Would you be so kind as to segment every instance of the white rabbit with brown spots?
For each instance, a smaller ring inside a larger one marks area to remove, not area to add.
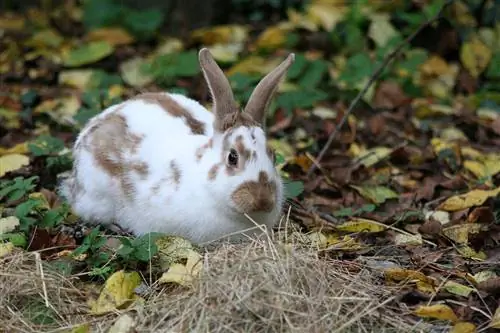
[[[144,93],[107,109],[89,121],[79,135],[73,148],[74,166],[70,177],[63,182],[61,190],[77,214],[85,221],[104,224],[115,224],[138,235],[150,232],[158,232],[185,237],[194,242],[205,242],[252,228],[256,231],[255,225],[245,214],[254,221],[270,229],[278,220],[284,200],[283,183],[274,165],[273,152],[267,145],[264,127],[266,110],[276,90],[294,59],[291,53],[280,65],[262,79],[253,92],[244,110],[240,110],[236,103],[228,80],[207,49],[199,51],[199,62],[213,99],[213,112],[209,111],[197,102],[180,94],[162,93]]]

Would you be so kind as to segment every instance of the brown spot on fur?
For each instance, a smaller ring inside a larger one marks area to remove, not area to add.
[[[180,185],[180,180],[181,174],[180,169],[176,162],[172,160],[170,164],[171,169],[172,173],[172,178],[178,189],[178,187],[179,183]]]
[[[208,142],[201,146],[202,147],[197,148],[196,153],[195,152],[197,162],[199,162],[202,158],[205,151],[213,147],[213,141],[211,137]]]
[[[171,97],[169,95],[160,93],[144,93],[138,95],[133,98],[135,100],[141,100],[147,103],[154,103],[158,105],[171,115],[175,117],[183,118],[193,134],[197,134],[201,135],[205,134],[205,127],[204,123],[193,117],[193,116],[188,110],[183,107]]]
[[[244,139],[242,135],[240,135],[236,137],[235,144],[236,149],[240,157],[239,161],[240,159],[241,168],[245,168],[244,167],[245,162],[249,160],[251,155],[251,151],[246,148],[244,144]]]
[[[276,188],[275,182],[270,181],[266,172],[260,171],[258,181],[248,181],[243,183],[232,193],[231,197],[235,204],[242,212],[249,213],[260,211],[269,212],[273,210],[275,206]]]
[[[210,169],[208,173],[208,179],[211,180],[215,180],[216,177],[219,169],[220,168],[220,164],[214,164]]]
[[[136,153],[144,137],[131,132],[128,127],[125,117],[117,112],[119,108],[113,112],[100,119],[91,128],[85,137],[86,141],[89,140],[88,145],[100,167],[112,177],[118,180],[126,197],[131,198],[135,190],[135,186],[131,178],[131,172],[137,172],[142,178],[146,178],[149,173],[148,165],[144,162],[131,159],[128,156]]]
[[[249,114],[242,112],[238,110],[234,110],[233,112],[228,113],[220,119],[216,117],[214,124],[214,129],[219,132],[222,133],[229,129],[234,128],[241,126],[252,127],[254,126],[257,127],[261,125],[253,119]]]

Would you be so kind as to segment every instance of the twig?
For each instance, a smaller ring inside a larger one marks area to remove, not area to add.
[[[379,66],[372,74],[369,80],[361,91],[357,95],[351,103],[348,109],[339,123],[331,134],[330,134],[326,143],[315,160],[315,163],[308,169],[307,177],[309,177],[315,170],[320,163],[333,141],[335,137],[359,101],[365,94],[375,81],[378,79],[382,72],[393,59],[399,54],[403,47],[411,42],[422,30],[436,21],[440,18],[441,14],[446,7],[455,0],[448,0],[434,16],[421,25],[409,36],[404,40],[390,53],[385,57],[383,62]]]
[[[45,306],[48,308],[50,307],[45,279],[44,272],[42,264],[41,257],[39,252],[34,252],[38,268],[42,282],[42,288],[45,302]]]

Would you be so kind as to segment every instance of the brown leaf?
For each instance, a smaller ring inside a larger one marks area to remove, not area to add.
[[[378,136],[382,133],[386,132],[387,125],[384,117],[380,114],[377,114],[369,118],[368,125],[369,127],[371,132],[374,136]]]
[[[496,278],[491,278],[478,284],[477,287],[479,290],[484,291],[490,294],[495,295],[500,295],[500,277],[494,277]]]
[[[430,235],[439,235],[441,232],[442,228],[442,224],[431,217],[431,218],[427,220],[419,227],[418,231],[423,234]]]
[[[397,108],[409,102],[409,98],[404,92],[402,88],[398,84],[394,82],[384,81],[378,87],[375,93],[373,100],[373,107],[378,108],[383,108],[392,109]]]
[[[495,221],[495,217],[491,208],[489,207],[475,207],[469,215],[467,219],[468,224],[469,223],[484,223],[486,224],[491,223]]]

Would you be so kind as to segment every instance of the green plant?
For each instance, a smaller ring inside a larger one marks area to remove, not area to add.
[[[0,184],[0,201],[2,201],[6,198],[8,202],[16,201],[24,197],[27,193],[32,191],[36,186],[35,182],[39,180],[39,176],[33,176],[28,178],[18,177],[14,178],[13,180],[3,181]]]
[[[178,77],[192,77],[198,75],[200,71],[198,61],[198,56],[196,50],[191,50],[185,52],[160,55],[153,59],[153,61],[145,64],[142,70],[151,75],[159,85],[168,86],[173,84]]]
[[[158,248],[155,242],[157,238],[161,236],[161,234],[152,232],[135,238],[130,239],[125,237],[120,239],[122,245],[117,253],[123,260],[127,261],[131,261],[133,260],[143,262],[148,262],[158,252]]]

